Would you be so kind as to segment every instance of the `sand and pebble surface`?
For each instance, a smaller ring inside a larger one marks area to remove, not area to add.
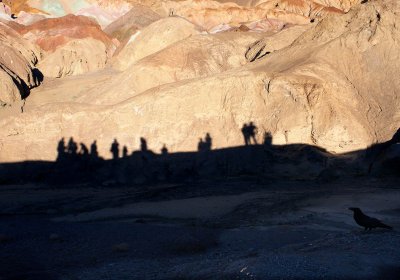
[[[142,188],[119,187],[107,188],[88,185],[64,187],[27,185],[1,186],[0,191],[0,279],[224,279],[400,279],[400,191],[398,179],[366,178],[344,179],[329,183],[298,181],[280,181],[260,182],[250,179],[233,179],[226,181],[140,187]],[[346,209],[352,206],[360,207],[368,214],[378,218],[394,227],[392,231],[381,229],[365,232],[353,222],[351,211]]]

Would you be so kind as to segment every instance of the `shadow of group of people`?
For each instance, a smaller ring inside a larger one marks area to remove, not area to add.
[[[204,151],[210,151],[212,147],[212,139],[209,133],[206,133],[204,140],[201,137],[199,140],[198,146],[198,150],[199,152]]]
[[[98,152],[97,142],[95,139],[91,144],[89,149],[84,142],[78,144],[71,136],[66,144],[65,138],[61,138],[58,143],[57,150],[58,154],[57,161],[60,161],[68,159],[76,159],[77,157],[97,159],[101,158]],[[257,126],[252,122],[244,124],[241,130],[244,138],[244,142],[245,146],[252,145],[259,145],[256,138],[257,130]],[[109,150],[114,160],[121,158],[126,158],[130,156],[127,145],[124,145],[120,150],[120,144],[116,138],[112,142]],[[200,138],[197,147],[198,152],[208,151],[212,150],[212,136],[207,132],[204,138]],[[147,141],[144,137],[140,137],[140,148],[139,152],[148,153],[153,153],[148,147]],[[267,132],[264,135],[264,144],[272,144],[272,137],[271,133]],[[168,149],[165,144],[164,144],[160,151],[162,155],[168,155]]]
[[[74,160],[78,158],[87,159],[103,159],[99,156],[97,142],[95,139],[90,146],[90,149],[82,142],[78,144],[73,137],[70,137],[67,143],[64,137],[59,140],[57,147],[57,151],[58,155],[57,157],[57,161]],[[113,160],[121,158],[127,158],[129,155],[128,147],[125,144],[120,151],[120,144],[117,139],[114,139],[110,147],[110,151]],[[146,153],[147,152],[152,153],[152,151],[148,149],[147,142],[146,138],[140,137],[140,152]],[[161,154],[168,154],[168,150],[164,144],[161,150]]]
[[[119,144],[117,140],[118,139],[114,139],[114,140],[111,145],[110,150],[112,157],[114,160],[120,158],[120,155]],[[128,150],[127,146],[124,145],[122,149],[122,157],[124,158],[128,157]]]
[[[68,159],[73,159],[79,157],[85,157],[98,158],[99,156],[97,146],[97,142],[98,141],[94,140],[90,146],[90,151],[88,148],[85,144],[81,142],[78,149],[78,143],[74,141],[73,137],[70,137],[70,138],[67,144],[66,145],[65,138],[61,138],[57,146],[58,157],[57,158],[58,161]]]
[[[306,161],[314,168],[309,168],[308,173],[317,172],[335,165],[334,161],[342,163],[344,158],[340,155],[333,155],[324,149],[312,145],[300,144],[272,145],[273,136],[269,131],[264,132],[262,141],[257,126],[252,122],[243,124],[241,131],[245,145],[213,150],[213,140],[210,133],[206,132],[204,137],[198,138],[197,151],[170,153],[164,143],[158,154],[149,149],[147,141],[143,136],[139,138],[139,149],[130,152],[126,145],[121,145],[116,138],[112,142],[108,151],[111,153],[112,160],[108,161],[99,156],[97,141],[93,141],[88,148],[83,142],[78,144],[71,136],[67,142],[63,137],[58,143],[57,150],[58,154],[57,161],[60,176],[69,177],[65,174],[74,174],[77,179],[92,176],[101,176],[110,178],[117,177],[147,177],[143,181],[149,182],[156,178],[181,178],[197,176],[196,174],[237,174],[241,173],[256,174],[264,172],[282,172],[274,168],[274,164],[278,162],[288,165],[301,166]],[[356,151],[346,156],[350,158],[354,155],[366,154],[363,160],[371,162],[368,173],[372,170],[374,162],[383,157],[383,151],[387,151],[390,146],[400,141],[399,130],[390,141],[374,145],[363,151]]]
[[[135,185],[159,182],[180,182],[190,180],[242,176],[270,176],[274,178],[278,178],[290,175],[294,178],[330,178],[336,174],[396,174],[400,174],[400,130],[397,131],[389,141],[374,144],[365,149],[339,154],[333,154],[318,146],[300,143],[277,145],[272,144],[273,136],[270,132],[265,131],[262,140],[261,133],[253,122],[248,122],[238,129],[243,133],[244,145],[216,149],[211,133],[207,133],[199,139],[196,151],[176,152],[170,153],[165,143],[158,154],[149,149],[147,140],[141,136],[138,151],[129,151],[127,146],[121,145],[117,139],[113,140],[107,151],[111,154],[111,160],[105,160],[99,155],[98,142],[93,140],[90,145],[76,141],[73,137],[60,139],[57,146],[58,157],[56,162],[46,161],[31,161],[12,163],[0,163],[0,183],[31,182],[51,182],[52,184],[99,183],[114,181],[120,184],[128,184]]]
[[[253,141],[253,144],[258,145],[256,137],[257,131],[257,127],[253,124],[255,123],[251,122],[247,124],[245,123],[242,128],[241,131],[243,135],[245,144],[246,146],[251,144]]]
[[[147,140],[143,137],[139,137],[139,149],[130,151],[127,146],[120,143],[115,137],[107,150],[111,155],[112,160],[106,160],[99,155],[98,145],[95,139],[89,147],[82,142],[78,143],[71,136],[67,142],[64,137],[59,140],[57,148],[58,156],[52,175],[55,182],[99,182],[116,181],[121,184],[130,183],[134,185],[146,183],[165,182],[179,182],[187,180],[194,180],[206,176],[228,176],[240,174],[257,174],[266,170],[270,170],[273,163],[271,154],[279,150],[272,146],[272,135],[268,131],[264,135],[264,143],[260,145],[257,139],[258,134],[257,127],[252,121],[243,125],[241,130],[244,140],[244,145],[229,148],[213,149],[213,138],[209,132],[199,139],[196,151],[169,153],[167,146],[163,144],[158,154],[149,149]],[[271,145],[266,148],[265,144]]]

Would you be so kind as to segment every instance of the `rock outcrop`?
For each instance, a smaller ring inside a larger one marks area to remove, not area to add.
[[[116,48],[115,44],[109,36],[103,32],[98,24],[93,20],[83,16],[68,15],[64,17],[51,19],[45,19],[28,26],[24,26],[20,27],[19,32],[27,39],[36,43],[43,51],[43,58],[40,62],[40,67],[45,75],[51,77],[60,77],[81,74],[89,71],[101,69],[105,66],[106,62],[113,54]]]
[[[275,10],[281,10],[290,13],[303,16],[312,20],[318,19],[323,17],[329,14],[340,14],[345,13],[341,9],[337,8],[327,5],[322,5],[316,2],[308,0],[281,0],[274,2]],[[270,2],[265,2],[267,3],[260,4],[259,7],[270,7]]]
[[[41,70],[44,76],[59,78],[72,75],[78,75],[98,70],[104,68],[108,59],[106,46],[93,38],[87,38],[83,39],[78,39],[71,41],[66,44],[59,47],[53,52],[46,55],[43,60],[41,60],[38,66]]]
[[[106,26],[121,16],[128,11],[129,11],[130,5],[124,1],[109,1],[73,0],[53,0],[49,1],[45,0],[4,0],[10,6],[13,13],[19,17],[22,12],[33,14],[40,14],[52,17],[62,17],[71,14],[87,16],[95,19],[102,27]]]
[[[147,90],[165,84],[174,83],[180,81],[205,77],[243,66],[247,63],[244,54],[248,45],[255,40],[262,38],[263,34],[253,33],[245,33],[239,34],[232,32],[226,32],[213,35],[200,34],[191,36],[150,55],[134,63],[126,70],[122,73],[110,79],[109,84],[102,87],[99,91],[86,93],[80,96],[77,101],[84,103],[110,105],[123,101]]]
[[[18,86],[20,85],[15,82],[14,83],[13,77],[6,72],[1,69],[0,72],[0,107],[13,104],[16,101],[21,99],[21,95]]]
[[[0,21],[1,19],[3,20],[7,20],[11,19],[12,13],[11,15],[11,10],[9,6],[1,2],[0,3]]]
[[[165,17],[173,15],[183,17],[207,30],[210,30],[221,24],[227,24],[237,28],[243,23],[255,22],[262,19],[277,20],[287,23],[301,24],[307,22],[311,19],[319,19],[328,14],[348,11],[351,6],[360,1],[358,0],[348,0],[344,1],[334,0],[295,0],[261,1],[218,1],[208,0],[196,1],[192,0],[178,1],[128,0],[113,1],[107,0],[80,0],[66,1],[58,0],[52,1],[52,5],[48,5],[47,1],[39,0],[32,1],[18,0],[10,3],[14,14],[19,14],[21,12],[36,13],[58,17],[70,14],[83,15],[94,18],[102,27],[104,27],[115,21],[133,8],[138,10],[138,4]]]
[[[74,39],[81,39],[90,37],[99,41],[107,47],[111,47],[113,44],[111,38],[101,30],[100,26],[93,20],[87,17],[83,16],[68,15],[63,17],[45,19],[28,26],[22,26],[18,31],[27,39],[34,42],[44,50],[44,51],[49,52],[55,51],[58,47]]]
[[[126,45],[115,58],[113,64],[114,67],[120,70],[124,70],[137,61],[149,55],[159,51],[174,43],[196,34],[200,32],[199,28],[181,17],[169,17],[167,18],[161,19],[138,31],[133,35],[131,37]]]
[[[1,2],[3,2],[10,7],[12,13],[16,15],[22,11],[32,13],[42,13],[42,11],[35,8],[32,4],[36,4],[30,2],[37,2],[39,1],[20,0],[4,0]]]
[[[13,29],[4,23],[0,22],[0,94],[0,106],[9,105],[28,96],[31,88],[39,85],[42,79],[40,73],[35,66],[40,55],[37,47],[23,38]]]
[[[288,0],[270,1],[262,2],[257,5],[240,6],[232,2],[222,3],[210,0],[200,1],[187,0],[183,1],[171,1],[163,2],[164,15],[169,14],[177,15],[183,17],[207,30],[210,30],[221,24],[228,24],[232,26],[239,26],[243,23],[247,23],[256,22],[262,19],[276,20],[284,22],[288,24],[306,24],[311,20],[320,19],[329,14],[340,14],[344,12],[336,7],[325,6],[309,0]]]
[[[361,0],[315,0],[316,3],[319,3],[325,6],[334,7],[342,10],[346,12],[350,10],[349,9],[355,5],[360,3],[364,1]]]
[[[288,46],[303,33],[312,27],[309,25],[305,25],[303,26],[294,26],[283,30],[271,36],[266,36],[261,39],[254,42],[249,46],[245,54],[246,59],[250,62],[252,62],[280,49],[282,49]]]
[[[143,28],[160,19],[162,17],[156,13],[149,8],[145,6],[141,5],[134,5],[129,12],[125,14],[121,17],[107,26],[104,30],[107,34],[117,39],[121,42],[126,43],[133,34],[137,31]]]

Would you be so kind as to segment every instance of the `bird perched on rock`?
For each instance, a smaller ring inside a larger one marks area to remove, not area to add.
[[[354,219],[358,225],[359,225],[365,228],[365,230],[370,230],[373,228],[379,228],[393,229],[392,227],[387,225],[383,223],[379,220],[368,216],[363,213],[360,208],[356,208],[352,207],[348,210],[352,210],[354,214],[353,215]]]

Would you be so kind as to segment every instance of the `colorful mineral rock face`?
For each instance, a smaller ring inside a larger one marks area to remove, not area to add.
[[[72,0],[68,1],[64,0],[22,0],[20,1],[5,1],[4,3],[10,7],[11,13],[15,14],[15,15],[24,17],[24,19],[19,21],[22,23],[30,22],[30,20],[25,18],[27,17],[26,13],[35,14],[41,14],[47,17],[60,17],[69,14],[84,15],[92,17],[96,19],[100,25],[105,26],[118,18],[128,11],[130,6],[125,3],[121,3],[118,5],[114,5],[110,2],[104,3],[100,1]]]
[[[3,1],[2,6],[0,51],[1,110],[18,105],[22,98],[27,100],[23,115],[8,115],[0,120],[0,157],[5,160],[38,159],[38,154],[26,147],[37,144],[42,151],[39,159],[52,159],[56,149],[44,149],[57,141],[60,135],[73,135],[87,142],[98,139],[99,153],[109,154],[106,145],[109,135],[129,141],[133,133],[149,138],[156,147],[166,143],[170,151],[196,149],[199,134],[211,133],[213,147],[226,147],[243,144],[242,125],[253,121],[259,129],[255,137],[259,143],[265,132],[272,132],[272,144],[306,143],[319,146],[337,153],[362,149],[375,142],[383,141],[393,134],[399,107],[392,95],[398,93],[398,79],[394,78],[399,68],[395,43],[400,35],[396,26],[400,26],[395,0],[388,9],[384,4],[358,4],[346,14],[353,1],[320,1],[316,2],[297,0],[257,1],[212,1],[208,0],[164,1],[108,1],[104,0],[46,1],[33,0],[29,1]],[[40,75],[44,75],[44,84],[39,81]]]

